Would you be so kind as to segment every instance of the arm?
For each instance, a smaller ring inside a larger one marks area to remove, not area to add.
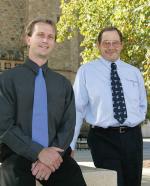
[[[147,101],[146,92],[144,84],[144,81],[142,76],[139,70],[138,73],[139,71],[138,76],[139,88],[139,92],[140,98],[139,96],[140,103],[139,107],[140,105],[140,110],[143,117],[143,121],[144,120],[146,115],[147,109]]]
[[[33,141],[31,137],[27,135],[26,136],[18,123],[16,123],[17,121],[16,116],[17,118],[17,97],[15,93],[15,87],[14,89],[12,80],[2,75],[0,79],[0,139],[1,143],[6,144],[4,147],[6,148],[2,150],[2,155],[3,153],[6,159],[6,153],[5,153],[7,149],[11,149],[12,151],[11,153],[15,152],[19,155],[23,156],[28,159],[32,161],[36,161],[38,158],[42,161],[49,166],[51,165],[52,169],[54,167],[55,169],[59,166],[62,161],[62,159],[59,153],[60,152],[62,152],[62,150],[54,147],[45,148],[41,145]]]
[[[5,76],[5,74],[2,74],[0,78],[0,141],[5,144],[14,152],[32,161],[36,160],[39,153],[43,148],[44,147],[37,143],[32,141],[31,137],[25,135],[19,124],[16,123],[17,111],[17,100],[16,96],[15,89],[13,86],[13,83],[11,78]],[[1,152],[4,153],[6,152]]]
[[[64,104],[62,114],[63,112],[62,117],[59,122],[59,127],[56,132],[56,135],[50,147],[44,149],[39,153],[38,158],[40,161],[49,167],[53,170],[53,172],[57,169],[58,169],[63,160],[61,156],[62,155],[64,154],[66,149],[70,146],[70,143],[72,139],[74,130],[75,122],[75,110],[74,95],[72,87],[69,81],[65,79],[63,86],[64,96],[62,99],[64,100]]]
[[[74,135],[73,139],[71,143],[71,147],[73,151],[75,148],[75,144],[76,146],[77,139],[79,135],[80,131],[83,121],[83,120],[85,117],[86,112],[86,108],[88,104],[89,100],[88,96],[88,92],[86,86],[86,80],[83,69],[81,67],[77,73],[74,85],[75,102],[76,108],[76,123]]]
[[[57,134],[52,144],[53,147],[58,147],[64,149],[64,152],[70,145],[70,143],[72,139],[74,131],[75,123],[75,106],[74,95],[72,87],[69,81],[65,79],[64,84],[65,98],[65,102],[64,106],[63,115],[61,119],[59,129],[57,130]]]

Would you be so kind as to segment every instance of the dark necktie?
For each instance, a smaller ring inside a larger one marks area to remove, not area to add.
[[[42,69],[40,68],[38,73],[35,79],[34,99],[33,107],[32,124],[32,137],[33,141],[35,141],[39,143],[45,147],[49,146],[48,145],[48,121],[47,104],[47,93],[45,80],[43,74]]]
[[[127,117],[127,113],[125,101],[124,96],[122,85],[118,74],[117,71],[117,65],[114,63],[112,63],[111,66],[111,80],[112,94],[113,108],[114,114],[114,118],[121,124],[123,124]]]

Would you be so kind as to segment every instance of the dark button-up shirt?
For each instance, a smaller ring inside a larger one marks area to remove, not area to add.
[[[32,161],[36,160],[39,153],[44,147],[38,143],[32,140],[32,113],[33,109],[34,87],[35,78],[37,73],[39,69],[38,65],[29,59],[28,58],[24,64],[7,71],[3,72],[0,76],[0,142],[6,145],[13,151],[19,155],[23,156],[28,159]],[[59,147],[65,150],[69,147],[71,141],[73,136],[75,123],[75,111],[74,96],[71,84],[66,78],[59,74],[54,72],[48,68],[47,64],[45,64],[40,68],[42,68],[46,82],[48,102],[48,126],[49,142],[49,146],[54,146]]]

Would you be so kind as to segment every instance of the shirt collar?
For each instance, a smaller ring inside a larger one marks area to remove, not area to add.
[[[40,67],[33,61],[29,58],[26,58],[25,63],[25,65],[29,68],[35,73],[37,74],[39,70],[39,68],[42,68],[42,70],[44,74],[45,75],[48,68],[48,62],[47,62],[43,65]]]
[[[107,66],[109,69],[110,67],[112,62],[107,60],[102,57],[99,59],[103,62],[102,63],[106,64],[104,65]],[[117,68],[119,64],[120,66],[121,62],[120,58],[118,59],[114,62],[115,64],[116,62]]]

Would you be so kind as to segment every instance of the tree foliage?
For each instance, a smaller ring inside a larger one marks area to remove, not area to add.
[[[99,53],[96,47],[96,43],[98,34],[101,29],[107,26],[115,26],[123,32],[124,38],[124,49],[121,58],[125,61],[136,66],[142,70],[145,80],[145,84],[147,88],[148,92],[150,92],[150,50],[149,46],[150,42],[149,38],[150,38],[150,0],[88,0],[61,0],[61,8],[62,14],[59,21],[57,25],[58,31],[58,42],[62,42],[66,38],[71,39],[77,31],[83,36],[83,40],[81,41],[81,45],[84,49],[81,53],[82,58],[84,63],[88,61],[97,57]]]

